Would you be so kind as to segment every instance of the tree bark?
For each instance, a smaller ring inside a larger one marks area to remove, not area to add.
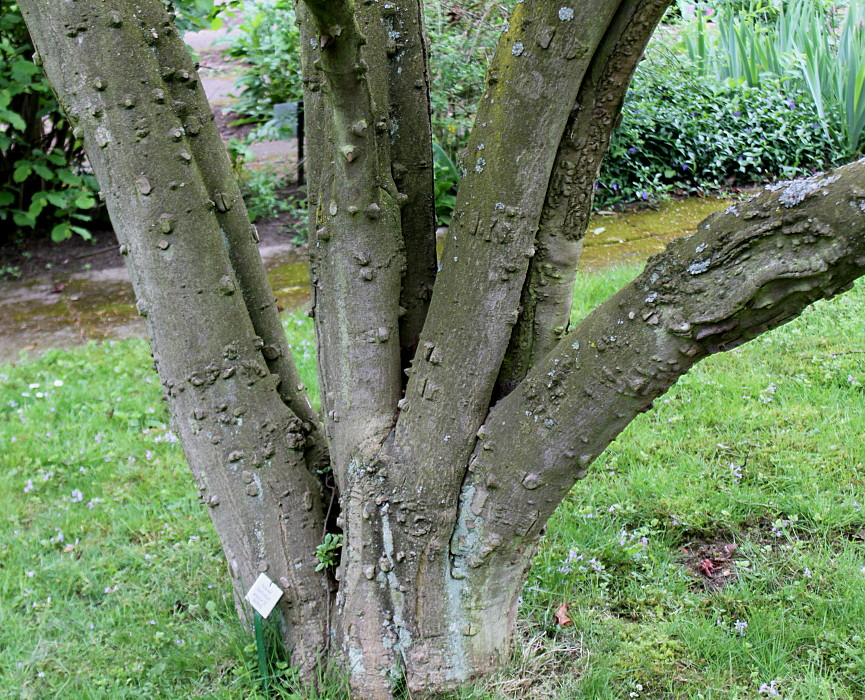
[[[248,614],[241,598],[261,571],[287,590],[279,609],[292,658],[306,676],[326,658],[346,671],[356,698],[390,699],[401,677],[414,697],[426,697],[497,669],[508,655],[518,597],[544,525],[565,494],[615,436],[701,358],[735,346],[794,317],[810,302],[845,290],[865,269],[865,163],[807,180],[779,185],[702,223],[698,232],[652,259],[643,275],[565,334],[569,295],[598,165],[639,55],[667,2],[660,0],[591,0],[570,6],[557,2],[519,3],[497,51],[468,151],[466,173],[435,288],[430,253],[432,224],[426,53],[418,2],[401,0],[389,4],[310,0],[297,6],[303,39],[309,147],[311,267],[324,431],[299,384],[255,246],[255,239],[193,66],[159,0],[19,1],[45,68],[101,183],[147,325],[165,394],[186,454],[227,555],[241,615]],[[342,532],[345,541],[335,578],[316,570],[315,550],[325,531]],[[320,475],[331,462],[340,495],[340,518],[327,523]]]
[[[27,0],[19,3],[48,76],[86,151],[102,189],[135,288],[139,313],[144,315],[164,393],[189,463],[224,548],[241,616],[251,615],[241,598],[262,571],[288,591],[280,605],[285,640],[296,664],[307,671],[314,669],[326,640],[328,578],[315,571],[315,547],[321,540],[324,518],[320,483],[305,461],[308,434],[316,430],[296,413],[315,421],[307,400],[299,389],[283,333],[274,333],[272,296],[261,284],[263,268],[254,248],[253,234],[223,149],[211,149],[218,138],[197,77],[182,42],[159,1],[103,3],[91,0],[57,4],[46,0]],[[135,66],[135,80],[129,80],[129,66]]]
[[[495,396],[505,396],[519,383],[530,369],[553,348],[567,330],[576,274],[593,203],[595,184],[629,85],[653,31],[669,6],[668,0],[643,0],[639,2],[622,3],[596,51],[580,89],[557,153],[535,239],[535,252],[523,287],[519,314],[497,382]]]

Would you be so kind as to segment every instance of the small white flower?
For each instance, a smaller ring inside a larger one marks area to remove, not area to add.
[[[558,12],[559,19],[562,21],[571,21],[574,17],[574,10],[569,7],[561,7]]]
[[[780,693],[776,687],[777,681],[773,680],[768,684],[762,684],[759,689],[758,694],[763,695],[774,697],[780,697]]]

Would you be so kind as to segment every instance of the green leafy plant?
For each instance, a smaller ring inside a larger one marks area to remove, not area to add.
[[[237,30],[237,37],[233,40],[225,55],[245,63],[235,84],[238,94],[234,110],[243,117],[237,123],[252,123],[269,125],[271,131],[278,126],[274,119],[274,105],[281,103],[302,100],[302,90],[299,43],[299,30],[296,24],[293,3],[288,0],[258,1],[249,4],[244,21]],[[276,133],[258,134],[279,138],[278,128]]]
[[[739,185],[757,184],[777,178],[787,179],[824,168],[844,158],[846,153],[836,133],[825,133],[818,112],[804,91],[776,78],[766,77],[757,88],[741,83],[702,81],[686,59],[654,50],[639,68],[625,104],[621,123],[614,135],[600,174],[595,204],[599,208],[618,202],[653,198],[662,193],[696,193]]]
[[[17,5],[9,0],[0,0],[0,122],[3,126],[0,130],[0,221],[11,220],[15,227],[3,226],[13,241],[22,242],[25,230],[49,232],[56,242],[76,234],[88,239],[91,233],[83,226],[99,214],[96,197],[97,184],[84,166],[82,152],[69,123],[57,104],[40,68],[33,60],[33,49]]]
[[[339,551],[343,543],[343,536],[339,534],[327,533],[324,537],[322,544],[318,545],[316,549],[316,556],[319,562],[315,569],[318,571],[333,566],[337,563]]]
[[[253,222],[275,218],[281,213],[295,209],[295,202],[282,196],[280,191],[285,185],[284,179],[270,167],[262,166],[250,169],[245,163],[253,157],[249,138],[241,140],[233,137],[227,145],[229,157],[250,217]]]
[[[819,0],[805,0],[775,4],[754,0],[749,3],[724,6],[707,21],[707,15],[712,9],[705,3],[698,3],[682,34],[682,46],[701,76],[723,82],[743,82],[752,87],[758,87],[766,80],[782,80],[793,89],[805,92],[816,110],[827,136],[839,134],[849,157],[862,151],[865,126],[865,3],[861,0],[852,0],[843,12],[835,4]]]

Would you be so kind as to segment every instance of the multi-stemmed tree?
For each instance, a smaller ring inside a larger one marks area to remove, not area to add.
[[[298,380],[245,209],[190,56],[160,0],[19,0],[45,70],[98,176],[148,327],[157,369],[187,457],[226,553],[241,613],[244,594],[263,571],[285,591],[278,608],[285,642],[297,666],[307,673],[326,658],[343,666],[358,698],[390,698],[401,675],[416,698],[494,670],[507,655],[520,590],[547,519],[578,478],[623,428],[695,363],[795,317],[809,302],[844,291],[865,269],[865,165],[857,164],[808,180],[780,185],[701,223],[699,231],[650,261],[644,273],[574,328],[567,328],[573,283],[597,174],[631,76],[669,0],[528,0],[518,3],[495,56],[464,160],[465,175],[439,267],[436,262],[427,58],[421,3],[414,0],[307,0],[299,2],[309,143],[310,263],[322,407],[317,415]],[[316,550],[325,533],[344,534],[337,567],[317,572]]]

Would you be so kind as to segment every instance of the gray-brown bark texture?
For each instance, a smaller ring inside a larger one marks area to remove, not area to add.
[[[632,73],[668,0],[595,0],[519,3],[494,59],[464,163],[466,174],[436,277],[426,44],[419,1],[362,2],[311,0],[299,5],[309,137],[311,269],[322,403],[320,422],[300,386],[255,246],[256,241],[189,55],[158,0],[20,0],[20,4],[51,81],[99,178],[145,316],[161,381],[187,457],[226,552],[241,615],[248,615],[241,597],[261,571],[287,591],[279,607],[286,646],[304,673],[329,659],[347,672],[356,698],[390,698],[402,677],[415,697],[425,697],[496,669],[507,657],[519,593],[545,523],[562,498],[616,435],[702,357],[731,348],[794,317],[809,303],[845,290],[865,269],[865,165],[859,163],[808,180],[779,185],[702,223],[698,232],[650,261],[645,272],[576,327],[567,330],[572,284],[597,172]],[[315,549],[329,527],[345,535],[338,570],[316,573]],[[338,519],[330,524],[321,474],[330,465],[340,498]]]

